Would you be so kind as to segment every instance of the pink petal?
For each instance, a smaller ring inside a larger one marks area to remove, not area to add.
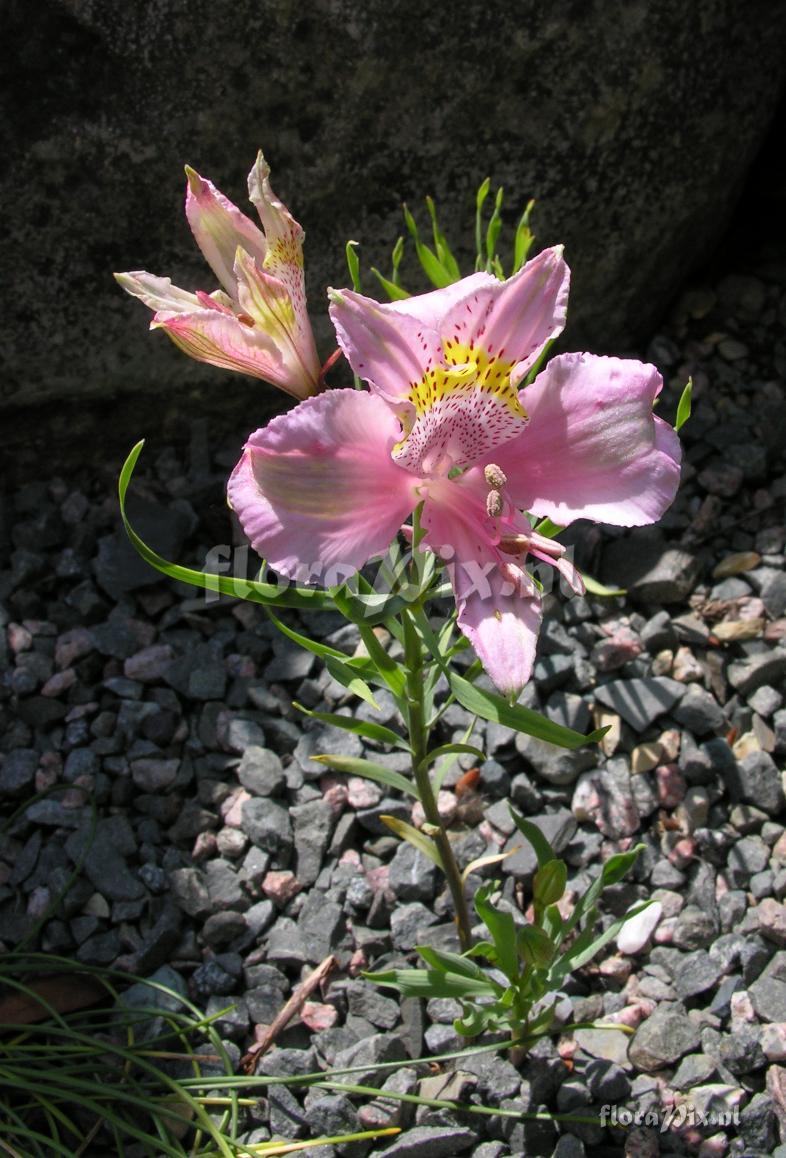
[[[350,390],[333,390],[305,401],[252,435],[228,485],[228,498],[253,546],[277,572],[299,581],[333,585],[353,574],[371,557],[385,551],[418,501],[416,488],[420,480],[393,464],[389,453],[398,431],[398,421],[384,402],[371,394]]]
[[[285,285],[291,297],[295,311],[299,318],[307,323],[302,247],[305,235],[303,230],[280,200],[274,195],[269,180],[269,167],[260,150],[248,178],[249,197],[257,209],[264,229],[267,251],[263,261],[259,261],[260,267]]]
[[[464,299],[481,289],[500,286],[498,279],[489,273],[481,271],[468,276],[446,287],[386,304],[385,309],[392,313],[413,317],[429,328],[440,331],[446,318],[452,309]]]
[[[200,249],[226,291],[234,298],[236,291],[234,268],[236,252],[239,245],[262,265],[267,253],[265,238],[259,228],[209,181],[203,178],[190,167],[185,167],[188,179],[186,198],[186,215]]]
[[[393,402],[405,399],[413,385],[421,380],[428,369],[445,362],[440,336],[418,319],[392,309],[353,291],[328,289],[331,304],[329,310],[340,346],[355,373],[368,382],[384,397]]]
[[[309,389],[298,389],[297,396],[302,397],[315,392],[320,372],[319,361],[309,320],[298,316],[288,288],[279,279],[264,272],[246,252],[239,247],[236,256],[234,270],[237,281],[237,297],[239,308],[275,342],[292,382],[309,384]]]
[[[517,506],[564,525],[579,517],[622,526],[644,525],[658,519],[674,499],[679,482],[680,442],[672,428],[651,413],[654,400],[662,387],[662,379],[654,366],[635,361],[581,354],[567,354],[553,358],[534,383],[519,394],[531,420],[524,434],[494,452],[494,460],[507,476],[509,494]]]
[[[532,580],[514,559],[504,556],[495,546],[496,529],[485,508],[486,487],[481,471],[472,470],[453,480],[443,479],[429,481],[422,519],[426,544],[445,561],[456,598],[459,625],[471,643],[489,676],[504,695],[517,695],[531,674],[541,614],[539,596]]]
[[[247,325],[218,309],[198,309],[191,313],[174,315],[156,314],[150,328],[160,328],[188,355],[199,361],[264,379],[298,397],[297,383],[292,381],[278,349],[272,339],[257,327]],[[304,395],[310,392],[309,383],[303,382],[302,387]]]
[[[131,295],[136,297],[151,309],[163,315],[170,316],[192,311],[200,306],[198,296],[174,286],[169,278],[155,276],[145,271],[133,271],[122,273],[115,273],[114,276],[119,285]]]
[[[504,358],[515,363],[511,375],[512,384],[517,385],[537,359],[548,342],[560,334],[565,325],[570,278],[570,273],[562,255],[562,245],[541,252],[503,285],[501,293],[497,296],[482,339],[483,347],[499,356],[504,348]]]
[[[451,579],[454,589],[458,611],[458,624],[473,647],[486,672],[503,695],[516,697],[531,676],[541,618],[541,602],[538,593],[527,594],[517,589],[515,569],[494,568],[490,573],[486,584],[478,586],[462,564],[458,562],[451,570]]]

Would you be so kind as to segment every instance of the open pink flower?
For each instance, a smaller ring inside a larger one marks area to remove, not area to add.
[[[121,286],[155,311],[150,329],[162,328],[184,352],[201,361],[261,378],[302,399],[316,392],[320,366],[306,307],[302,253],[303,231],[270,189],[268,166],[260,152],[248,178],[250,200],[257,206],[264,233],[208,181],[187,166],[186,215],[197,242],[223,288],[209,294],[202,291],[191,293],[172,286],[170,279],[138,271],[114,275]]]
[[[459,622],[495,684],[506,694],[517,694],[531,673],[541,613],[539,589],[527,570],[527,557],[553,564],[576,591],[583,587],[562,546],[535,533],[525,511],[566,524],[579,516],[629,527],[655,521],[672,501],[678,485],[680,450],[675,432],[651,411],[663,381],[654,367],[630,360],[571,354],[555,357],[528,388],[517,388],[564,322],[569,275],[560,248],[543,252],[506,283],[480,272],[440,291],[384,305],[347,290],[332,294],[331,314],[340,344],[355,372],[370,383],[370,393],[340,389],[307,401],[252,435],[229,482],[229,499],[253,545],[275,570],[298,580],[329,584],[341,581],[387,547],[410,512],[421,502],[425,544],[446,562],[456,598]]]

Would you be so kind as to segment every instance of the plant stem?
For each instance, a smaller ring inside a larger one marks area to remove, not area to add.
[[[466,951],[471,945],[471,930],[469,914],[459,868],[454,857],[453,850],[437,806],[427,764],[429,729],[425,719],[423,697],[424,686],[423,671],[423,652],[421,642],[409,611],[405,608],[401,612],[404,634],[407,693],[407,721],[412,754],[413,775],[427,822],[437,830],[434,839],[440,854],[443,869],[453,901],[461,948]]]

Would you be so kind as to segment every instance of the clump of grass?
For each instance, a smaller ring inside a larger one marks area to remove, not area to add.
[[[206,1018],[186,997],[158,981],[129,976],[110,969],[78,965],[66,959],[37,953],[13,952],[0,958],[0,1152],[19,1158],[74,1158],[105,1153],[122,1158],[231,1158],[285,1154],[324,1143],[379,1136],[379,1131],[303,1142],[243,1143],[247,1111],[258,1105],[258,1097],[233,1085],[234,1063],[212,1023],[221,1013]],[[149,992],[145,1003],[123,1001],[129,982]],[[209,1083],[209,1089],[194,1089],[183,1082],[186,1075],[193,1081]]]

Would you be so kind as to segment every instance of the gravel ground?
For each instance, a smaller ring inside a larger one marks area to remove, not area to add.
[[[320,750],[361,755],[362,740],[302,719],[290,702],[366,715],[316,663],[277,635],[258,607],[202,597],[147,570],[121,536],[112,478],[91,467],[25,485],[0,503],[5,570],[0,571],[0,801],[6,814],[40,792],[0,843],[0,942],[10,948],[25,936],[84,856],[79,876],[36,941],[43,950],[157,977],[213,1012],[235,1003],[219,1027],[238,1059],[272,1021],[298,983],[332,952],[338,965],[260,1063],[260,1072],[285,1074],[386,1060],[401,1064],[365,1075],[373,1085],[509,1109],[594,1112],[667,1111],[685,1099],[696,1111],[738,1110],[726,1129],[674,1115],[670,1128],[571,1126],[455,1113],[279,1087],[248,1122],[248,1141],[279,1135],[302,1138],[395,1122],[404,1130],[381,1154],[396,1158],[689,1154],[784,1155],[786,1131],[786,842],[782,764],[786,747],[786,574],[784,570],[786,285],[746,276],[730,276],[687,293],[646,353],[664,372],[663,415],[672,419],[685,377],[694,375],[694,415],[683,433],[688,458],[678,501],[659,526],[629,533],[580,525],[573,534],[577,561],[604,581],[628,588],[626,598],[549,598],[536,675],[522,701],[575,728],[612,725],[601,748],[569,753],[481,722],[473,740],[488,752],[474,799],[449,790],[472,760],[462,757],[443,799],[461,862],[514,845],[507,800],[542,824],[571,867],[570,889],[583,889],[603,858],[640,840],[647,846],[632,879],[609,890],[608,912],[619,914],[634,900],[654,894],[660,914],[567,985],[562,1018],[617,1020],[636,1028],[635,1036],[584,1030],[544,1043],[516,1069],[503,1055],[483,1055],[452,1073],[416,1065],[416,1060],[458,1046],[452,1001],[399,1002],[358,977],[363,967],[407,960],[415,943],[456,944],[446,893],[431,866],[385,832],[380,813],[409,817],[409,806],[368,782],[328,774],[309,757]],[[189,453],[147,450],[135,486],[134,521],[167,558],[201,563],[210,547],[232,535],[220,496],[239,446],[212,447],[205,424],[194,420]],[[496,867],[511,903],[525,894],[534,864],[523,852]],[[330,614],[318,614],[306,624],[311,633],[350,650],[357,635]],[[455,705],[444,715],[446,741],[467,727],[464,711]],[[314,1158],[367,1153],[357,1145],[306,1150]],[[84,852],[91,821],[85,788],[98,806],[96,837]],[[374,749],[372,758],[400,769],[400,755]],[[381,694],[382,722],[394,721],[394,705]]]

